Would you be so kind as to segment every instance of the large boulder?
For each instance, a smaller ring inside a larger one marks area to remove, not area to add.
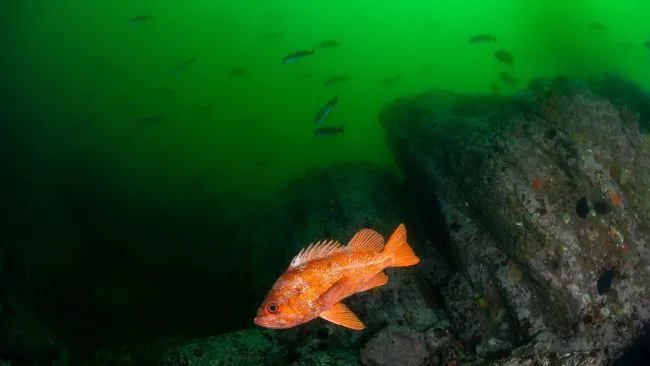
[[[412,194],[430,198],[420,206],[423,217],[444,215],[448,230],[438,236],[450,240],[434,242],[457,266],[458,272],[442,290],[455,333],[479,359],[491,360],[525,348],[521,357],[541,353],[553,355],[602,350],[617,351],[630,342],[641,330],[650,315],[649,251],[650,229],[647,220],[650,209],[650,157],[648,139],[639,133],[640,115],[633,107],[641,105],[639,89],[610,74],[590,84],[582,84],[562,78],[534,81],[528,89],[511,98],[464,94],[434,90],[409,99],[398,100],[383,111],[381,118],[397,163],[404,172]],[[631,95],[608,99],[608,90],[635,91]],[[645,105],[650,105],[650,98],[645,94]]]

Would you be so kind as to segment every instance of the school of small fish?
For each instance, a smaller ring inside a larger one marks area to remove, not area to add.
[[[274,329],[287,329],[306,323],[319,317],[335,324],[354,330],[364,330],[365,324],[341,301],[355,294],[386,285],[389,279],[384,270],[391,267],[406,267],[416,265],[420,260],[407,242],[407,233],[404,224],[400,224],[385,244],[382,235],[368,228],[360,229],[345,246],[334,240],[314,242],[300,251],[292,260],[288,268],[276,281],[258,310],[253,322],[258,326]]]
[[[503,86],[510,88],[517,87],[521,81],[510,73],[515,71],[515,58],[511,52],[498,46],[500,38],[490,33],[480,33],[468,38],[468,43],[475,47],[496,47],[492,54],[495,60],[502,65],[501,69],[496,80],[489,83],[488,88],[493,94],[500,94]],[[339,95],[334,91],[332,97],[327,100],[322,101],[313,118],[313,136],[318,137],[331,137],[344,135],[346,129],[344,123],[330,123],[335,110],[340,104]],[[327,39],[319,42],[315,42],[301,50],[295,50],[286,54],[280,61],[288,67],[309,58],[318,57],[321,53],[334,52],[338,49],[345,50],[345,43],[337,39]],[[340,73],[329,76],[323,81],[322,86],[328,89],[337,89],[352,80],[352,76],[348,73]],[[198,62],[197,57],[191,56],[179,61],[169,69],[172,74],[184,74]],[[146,14],[134,16],[125,21],[135,27],[140,27],[155,21],[154,15]],[[150,115],[135,116],[130,120],[150,124],[156,123],[164,120],[165,116],[159,113]],[[387,87],[399,83],[402,79],[402,73],[394,73],[378,81],[378,86]],[[260,39],[267,42],[273,42],[284,37],[286,33],[276,30],[270,30],[260,34]],[[92,74],[97,75],[102,74],[110,62],[110,58],[99,59],[92,69]],[[609,27],[597,22],[591,22],[586,25],[587,30],[602,34],[608,31]],[[243,67],[230,67],[227,72],[233,77],[245,77],[250,74]],[[287,18],[287,12],[265,12],[267,18],[275,20],[283,20]],[[315,78],[314,72],[303,71],[296,74],[296,78],[306,80]],[[97,121],[97,117],[80,118],[76,126],[84,126],[93,125],[89,121]],[[259,116],[244,118],[239,125],[248,126],[259,120]],[[620,48],[629,49],[635,47],[636,43],[628,41],[620,41],[616,43]],[[433,67],[430,63],[420,66],[417,70],[417,74],[422,74],[427,72]],[[441,27],[441,23],[436,20],[427,24],[424,28],[431,29],[437,29]],[[162,94],[169,97],[176,93],[173,89],[163,89]],[[196,109],[204,113],[209,113],[213,109],[200,106]],[[119,101],[124,103],[127,108],[134,109],[135,103],[127,101]],[[641,43],[643,48],[650,50],[650,39]]]

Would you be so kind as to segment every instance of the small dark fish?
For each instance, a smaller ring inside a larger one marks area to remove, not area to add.
[[[173,68],[172,72],[179,72],[183,70],[189,65],[195,62],[196,60],[197,59],[193,57],[183,61],[178,64]]]
[[[645,48],[650,49],[650,41],[645,41],[643,44]]]
[[[340,75],[331,77],[325,81],[323,85],[326,86],[347,82],[349,79],[349,75],[347,74],[342,74],[344,75]]]
[[[320,48],[334,48],[339,47],[343,44],[341,42],[334,40],[326,40],[320,43]]]
[[[515,78],[508,73],[506,72],[501,72],[500,74],[500,78],[506,85],[513,86],[517,84],[519,82]]]
[[[400,79],[401,77],[400,73],[395,75],[390,77],[382,80],[380,84],[383,85],[389,85],[394,83]]]
[[[345,133],[344,132],[344,125],[342,125],[338,127],[323,127],[315,129],[313,133],[316,136],[334,136]]]
[[[277,39],[282,37],[284,33],[280,32],[268,32],[263,34],[262,34],[261,38],[266,40]]]
[[[315,50],[302,50],[304,51],[300,51],[294,52],[286,56],[282,59],[282,62],[286,64],[293,63],[303,58],[314,55],[315,54]]]
[[[128,20],[129,23],[144,23],[152,20],[152,16],[150,14],[148,15],[142,15],[133,17],[129,19]]]
[[[590,30],[599,31],[605,30],[608,28],[602,24],[598,23],[590,23],[588,26],[588,27]]]
[[[503,63],[511,67],[513,67],[514,60],[512,55],[507,51],[503,50],[498,50],[494,52],[494,56],[498,61]]]
[[[325,104],[325,105],[320,108],[315,117],[314,120],[316,124],[320,124],[322,123],[327,119],[333,108],[338,102],[338,98],[339,97],[335,96],[330,100]]]
[[[160,121],[165,118],[165,115],[151,115],[149,116],[145,116],[136,118],[135,121],[143,123],[155,123]]]
[[[489,34],[478,34],[480,35],[476,35],[471,38],[470,37],[469,43],[476,44],[493,43],[497,41],[495,37]]]
[[[238,67],[234,67],[229,70],[230,75],[237,76],[242,76],[246,74],[246,71],[243,69]]]

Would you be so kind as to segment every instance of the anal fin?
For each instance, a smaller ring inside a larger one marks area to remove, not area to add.
[[[361,320],[343,303],[339,302],[330,307],[329,309],[320,314],[320,317],[335,324],[340,325],[347,328],[355,330],[361,330],[365,329],[365,326]]]

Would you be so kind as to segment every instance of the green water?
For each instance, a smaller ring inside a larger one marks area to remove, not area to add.
[[[83,1],[61,0],[12,2],[2,16],[6,43],[5,74],[29,112],[39,116],[25,135],[38,150],[34,158],[56,163],[78,159],[91,166],[99,161],[111,166],[112,185],[138,198],[182,202],[204,199],[205,195],[227,193],[231,197],[254,198],[267,197],[309,168],[333,160],[370,160],[384,166],[393,164],[377,115],[384,104],[397,97],[412,94],[434,87],[490,93],[490,82],[499,83],[504,94],[516,90],[500,83],[499,72],[508,71],[524,86],[533,77],[566,74],[580,78],[614,68],[646,86],[650,68],[650,51],[642,46],[649,37],[647,1],[617,1],[383,1],[339,0],[321,1],[187,1]],[[341,100],[326,124],[334,126],[345,124],[345,135],[326,139],[313,137],[313,114],[335,94]],[[316,56],[289,65],[280,63],[285,54],[302,49],[316,49]],[[500,47],[512,53],[515,63],[512,69],[495,61],[492,53]],[[471,45],[467,39],[482,32],[497,36],[497,44]],[[336,74],[350,74],[347,83],[324,88],[323,81]],[[197,60],[182,72],[172,73],[176,64],[193,56]],[[330,39],[342,41],[340,48],[318,49],[319,42]],[[141,24],[127,23],[128,18],[151,13],[152,21]],[[165,117],[156,123],[143,123],[136,118],[156,115]],[[400,73],[401,78],[392,85],[379,85],[382,80]],[[608,29],[595,32],[586,25],[597,21]],[[264,33],[282,32],[279,38],[265,39]],[[245,75],[231,75],[230,68],[243,68]]]

